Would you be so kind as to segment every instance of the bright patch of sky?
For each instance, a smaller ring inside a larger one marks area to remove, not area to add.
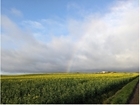
[[[98,16],[98,15],[102,14],[103,15],[107,12],[109,7],[115,1],[109,0],[84,0],[39,0],[11,0],[2,0],[2,14],[7,16],[19,26],[22,30],[29,31],[33,32],[34,36],[38,39],[45,42],[48,41],[50,41],[52,36],[61,36],[61,35],[65,36],[69,34],[68,23],[69,25],[68,21],[71,19],[75,19],[79,21],[83,21],[84,20],[86,15],[92,15],[93,13]]]
[[[99,70],[109,69],[112,70],[129,70],[131,69],[138,70],[139,65],[138,64],[138,34],[139,30],[138,28],[139,14],[138,9],[139,7],[138,0],[1,0],[1,9],[2,41],[2,72],[26,73],[47,72],[67,72],[74,71]]]
[[[25,19],[30,20],[39,20],[43,18],[55,18],[53,17],[65,18],[70,16],[75,17],[76,15],[78,16],[79,14],[81,15],[84,13],[82,12],[93,13],[101,13],[105,12],[108,8],[108,6],[112,4],[113,0],[87,0],[52,0],[20,0],[2,0],[2,12],[9,14],[9,10],[11,10],[11,12],[17,15],[21,14],[20,11],[24,14]],[[80,13],[78,14],[75,13]]]

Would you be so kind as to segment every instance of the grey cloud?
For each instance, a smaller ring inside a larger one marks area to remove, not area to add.
[[[2,15],[2,55],[1,57],[2,61],[1,66],[2,64],[2,72],[17,73],[31,73],[54,72],[78,71],[92,71],[105,70],[103,69],[110,70],[138,70],[139,64],[139,34],[138,23],[139,19],[138,12],[138,7],[134,7],[133,5],[130,5],[131,1],[128,1],[129,4],[121,2],[122,6],[117,6],[108,13],[101,17],[95,17],[94,15],[86,16],[83,21],[69,19],[67,23],[69,35],[61,35],[52,37],[50,41],[45,43],[35,38],[32,32],[25,32],[18,27],[15,23],[6,16]],[[46,27],[45,25],[41,27]]]
[[[14,73],[12,72],[23,73],[44,72],[48,72],[65,71],[67,66],[68,60],[69,60],[71,56],[71,52],[73,45],[72,47],[71,42],[65,40],[65,38],[58,38],[52,40],[55,40],[47,44],[43,44],[38,42],[33,36],[32,34],[23,32],[23,31],[18,28],[9,18],[4,16],[3,19],[3,28],[5,31],[5,32],[2,36],[2,72],[9,72]],[[6,39],[5,36],[9,39],[13,41],[11,42],[15,44],[13,45],[19,45],[19,48],[15,47],[17,46],[12,46],[12,50],[11,47],[11,43],[8,42],[10,41]],[[8,48],[5,49],[4,44],[8,44]],[[10,30],[6,28],[9,27],[14,28],[9,31]],[[21,45],[20,42],[23,42]],[[6,20],[6,24],[5,22]]]
[[[83,31],[84,34],[82,40],[78,47],[80,47],[77,52],[78,52],[73,59],[73,63],[71,65],[71,69],[74,70],[78,69],[80,66],[81,68],[80,69],[88,69],[86,68],[93,69],[111,69],[109,68],[123,70],[126,68],[138,68],[139,66],[138,61],[139,63],[139,54],[138,47],[139,43],[138,24],[139,19],[138,16],[138,7],[134,8],[135,7],[128,6],[124,9],[123,10],[124,6],[120,7],[117,8],[120,8],[118,12],[118,9],[117,9],[108,14],[107,13],[105,17],[99,17],[99,19],[95,19],[91,17],[88,22],[86,22],[84,26],[85,31]],[[86,60],[78,57],[80,55],[84,55],[88,58]],[[111,21],[106,20],[106,18],[111,18],[113,17],[117,17]],[[86,36],[85,33],[86,33],[88,34]]]

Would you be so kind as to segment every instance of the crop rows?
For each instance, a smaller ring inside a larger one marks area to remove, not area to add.
[[[67,75],[65,78],[61,78],[60,74],[57,78],[47,78],[47,74],[45,79],[45,77],[34,78],[30,78],[27,76],[29,78],[21,78],[13,79],[15,78],[5,79],[1,78],[1,98],[2,96],[1,103],[4,104],[38,104],[55,103],[53,104],[61,103],[59,104],[66,103],[64,104],[71,103],[102,103],[104,98],[108,98],[108,96],[106,95],[103,96],[103,94],[107,94],[111,91],[113,90],[117,90],[119,89],[132,80],[138,75],[134,74],[130,74],[132,75],[124,74],[119,74],[117,77],[117,73],[115,74],[111,74],[113,75],[108,74],[108,77],[105,73],[104,77],[102,74],[100,75],[93,74],[88,77],[88,74],[82,75],[81,73],[81,78],[79,73],[77,77],[71,75],[70,78]]]

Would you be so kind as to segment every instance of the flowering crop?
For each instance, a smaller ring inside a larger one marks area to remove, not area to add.
[[[46,74],[32,75],[12,76],[2,76],[1,79],[1,98],[2,96],[1,103],[4,104],[44,104],[49,103],[53,104],[60,103],[58,104],[66,103],[64,104],[71,103],[98,103],[102,103],[104,99],[109,97],[109,96],[114,94],[112,92],[110,95],[110,91],[115,91],[115,92],[121,88],[132,80],[138,76],[138,73],[116,73],[96,74],[73,74],[75,73],[67,74],[69,73],[63,74]]]

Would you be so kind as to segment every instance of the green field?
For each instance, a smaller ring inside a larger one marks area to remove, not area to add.
[[[137,73],[113,73],[99,74],[89,73],[91,74],[84,73],[86,74],[80,73],[58,73],[56,74],[39,74],[11,76],[1,76],[1,103],[4,104],[48,104],[57,104],[57,103],[61,104],[65,103],[66,104],[70,103],[71,104],[75,103],[76,104],[87,104],[92,103],[101,104],[107,100],[120,90],[125,86],[136,79],[138,79],[139,74]],[[129,98],[127,95],[124,99]]]

